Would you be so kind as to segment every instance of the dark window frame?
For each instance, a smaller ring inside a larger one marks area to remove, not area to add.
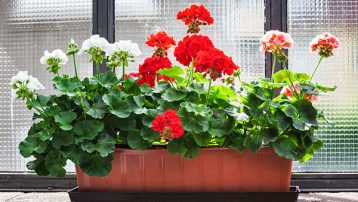
[[[61,179],[49,176],[46,177],[38,176],[33,173],[11,173],[0,173],[0,191],[23,191],[27,192],[34,191],[61,191],[71,189],[77,185],[75,174],[70,174]],[[300,186],[301,191],[305,192],[316,191],[358,191],[358,173],[292,173],[291,184],[296,186]],[[98,34],[103,37],[107,38],[109,42],[115,42],[115,0],[93,0],[93,34]],[[287,32],[287,0],[265,0],[265,31],[272,30],[278,30]],[[272,57],[267,53],[265,56],[265,76],[271,76]],[[102,64],[101,68],[101,72],[107,71],[106,67]],[[277,65],[276,72],[283,68],[279,65]],[[95,66],[92,71],[95,73]]]

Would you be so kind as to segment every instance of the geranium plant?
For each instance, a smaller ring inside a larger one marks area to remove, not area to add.
[[[177,19],[183,21],[188,27],[187,35],[179,42],[174,51],[175,58],[184,67],[174,66],[168,57],[168,50],[177,44],[173,38],[163,31],[149,35],[146,45],[154,48],[154,53],[143,61],[137,72],[127,73],[127,68],[141,52],[136,44],[129,41],[120,41],[110,44],[102,37],[95,35],[84,41],[81,50],[73,40],[69,43],[67,53],[57,49],[50,54],[47,50],[41,61],[54,76],[53,85],[57,93],[49,96],[40,95],[37,91],[44,88],[36,79],[22,71],[11,80],[13,96],[25,100],[28,108],[36,110],[33,117],[34,122],[26,137],[19,145],[21,156],[35,158],[27,164],[28,169],[33,170],[39,175],[65,176],[65,167],[67,160],[77,163],[86,174],[94,176],[106,176],[111,170],[111,163],[116,146],[140,150],[166,148],[170,153],[179,154],[186,158],[193,158],[200,154],[200,148],[209,147],[227,147],[241,151],[248,150],[256,152],[265,147],[273,147],[279,156],[300,161],[305,161],[312,157],[313,153],[322,147],[322,143],[314,134],[318,127],[317,118],[324,118],[323,113],[311,105],[322,93],[334,90],[311,82],[314,74],[322,59],[333,55],[333,50],[338,47],[338,40],[330,34],[319,35],[311,44],[312,51],[317,51],[321,57],[311,76],[304,73],[294,73],[285,68],[270,77],[250,82],[241,82],[240,77],[240,69],[229,56],[215,46],[209,37],[200,35],[201,26],[211,25],[214,21],[209,11],[202,5],[193,5],[177,14]],[[261,51],[272,52],[274,58],[273,73],[277,62],[285,64],[288,56],[281,50],[291,48],[293,41],[289,34],[271,30],[261,40]],[[97,74],[83,79],[78,78],[76,60],[77,52],[91,56],[89,62],[95,62]],[[67,55],[73,59],[75,76],[60,75],[59,70],[68,60]],[[109,70],[103,74],[99,72],[99,64],[105,64]],[[116,76],[115,69],[120,67],[121,74]],[[276,94],[281,89],[282,94]]]

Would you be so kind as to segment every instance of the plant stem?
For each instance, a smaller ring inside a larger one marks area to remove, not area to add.
[[[317,69],[319,66],[324,57],[322,56],[321,56],[315,68],[314,69],[314,70],[309,81],[309,83],[310,83],[314,75],[317,70]]]
[[[76,77],[78,78],[77,67],[76,61],[75,54],[72,55],[73,59],[74,67]]]
[[[209,81],[208,92],[208,96],[209,94],[211,89],[212,79],[210,79]]]
[[[194,59],[192,59],[191,63],[189,65],[189,74],[187,78],[187,82],[186,86],[187,86],[193,82],[193,78],[194,66]]]
[[[100,73],[99,62],[96,61],[96,74],[99,74]]]
[[[84,118],[86,121],[86,114],[84,104],[82,96],[80,99],[80,103],[83,111]]]
[[[125,76],[125,66],[123,62],[122,64],[122,78],[126,77]]]
[[[275,72],[276,62],[277,57],[275,53],[273,53],[273,61],[272,68],[272,72],[270,80],[272,83],[273,79],[273,76]]]

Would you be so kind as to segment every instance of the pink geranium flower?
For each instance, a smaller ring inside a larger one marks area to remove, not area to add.
[[[292,90],[297,92],[299,95],[301,89],[296,85],[300,83],[298,82],[294,82],[293,85],[288,85],[282,88],[281,93],[281,94],[285,94],[288,98],[292,99],[292,96],[293,98],[295,92],[292,92]],[[314,102],[319,100],[319,96],[317,95],[313,95],[306,93],[303,95],[303,99],[305,99],[309,101],[310,102]],[[313,90],[316,91],[318,90]],[[294,89],[296,90],[293,90]]]
[[[333,56],[333,50],[338,48],[339,46],[339,42],[338,38],[331,34],[327,32],[317,36],[312,40],[310,44],[311,52],[316,52],[318,49],[318,54],[323,57],[328,57]]]
[[[287,49],[292,47],[293,43],[293,41],[291,37],[288,33],[277,31],[279,30],[270,30],[272,31],[268,31],[260,40],[261,45],[260,47],[260,51],[263,52],[271,52],[278,53],[283,49]]]

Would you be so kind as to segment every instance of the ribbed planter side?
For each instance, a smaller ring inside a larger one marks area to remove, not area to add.
[[[290,160],[278,157],[272,148],[265,148],[254,154],[249,151],[242,153],[229,149],[223,148],[208,148],[201,149],[199,157],[192,159],[183,159],[178,155],[169,154],[165,149],[154,149],[143,151],[139,151],[128,149],[116,149],[112,166],[112,170],[108,176],[104,177],[94,177],[86,175],[77,165],[76,168],[79,191],[108,191],[131,192],[255,192],[285,192],[289,191],[291,173],[292,161]]]

